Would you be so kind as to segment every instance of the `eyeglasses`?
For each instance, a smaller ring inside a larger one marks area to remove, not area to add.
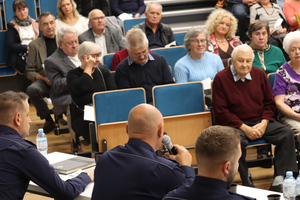
[[[91,54],[89,55],[95,59],[101,57],[102,53],[101,51],[100,53]]]
[[[290,49],[290,53],[296,53],[298,49],[298,52],[300,52],[300,47],[294,47]]]
[[[140,57],[145,55],[148,54],[148,49],[146,49],[146,50],[138,54],[131,55],[134,57]]]
[[[103,17],[98,17],[92,18],[92,20],[97,21],[100,19],[103,20],[105,19],[105,16],[101,16]]]
[[[206,40],[205,39],[199,40],[195,39],[190,41],[195,44],[202,44],[200,43],[205,44],[206,42]]]

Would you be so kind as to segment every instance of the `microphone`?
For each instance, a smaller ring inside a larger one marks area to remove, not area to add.
[[[167,135],[163,135],[162,142],[162,143],[165,147],[166,148],[167,148],[170,154],[175,155],[177,154],[177,152],[171,141],[170,137]]]

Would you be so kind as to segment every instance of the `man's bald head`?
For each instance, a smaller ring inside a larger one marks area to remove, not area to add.
[[[163,119],[162,115],[158,109],[151,105],[147,104],[142,104],[135,106],[130,112],[128,118],[128,132],[129,138],[134,137],[139,137],[139,135],[144,138],[146,137],[149,138],[155,137],[155,136],[158,131],[163,125]]]

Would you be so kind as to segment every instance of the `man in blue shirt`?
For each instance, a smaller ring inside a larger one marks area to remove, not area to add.
[[[29,113],[28,96],[22,92],[18,93],[12,91],[8,91],[0,94],[0,158],[0,200],[21,200],[26,192],[30,180],[38,185],[45,190],[56,199],[71,200],[78,196],[93,179],[94,173],[93,169],[80,174],[75,178],[64,181],[60,178],[48,161],[36,148],[36,146],[31,142],[24,139],[28,137],[31,120],[29,117]]]
[[[115,200],[123,199],[138,200],[161,200],[166,193],[182,185],[188,184],[192,182],[195,175],[194,170],[190,167],[192,158],[188,151],[182,146],[173,144],[177,151],[177,155],[164,154],[166,157],[174,159],[172,160],[156,156],[155,152],[161,145],[164,129],[163,117],[159,111],[151,105],[147,104],[140,104],[132,109],[129,114],[126,129],[130,140],[123,146],[120,145],[106,152],[100,157],[95,170],[95,183],[92,196],[92,200],[104,199]]]
[[[212,126],[205,129],[197,138],[195,148],[196,158],[198,165],[198,176],[196,176],[192,184],[183,186],[168,193],[162,200],[236,200],[253,200],[253,198],[243,196],[228,190],[237,172],[239,165],[238,161],[241,155],[240,137],[238,131],[234,128],[223,126]]]

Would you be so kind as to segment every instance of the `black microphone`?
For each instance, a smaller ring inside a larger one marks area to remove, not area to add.
[[[163,135],[162,142],[162,143],[168,150],[170,154],[175,155],[177,154],[177,152],[171,141],[170,137],[167,135]]]

